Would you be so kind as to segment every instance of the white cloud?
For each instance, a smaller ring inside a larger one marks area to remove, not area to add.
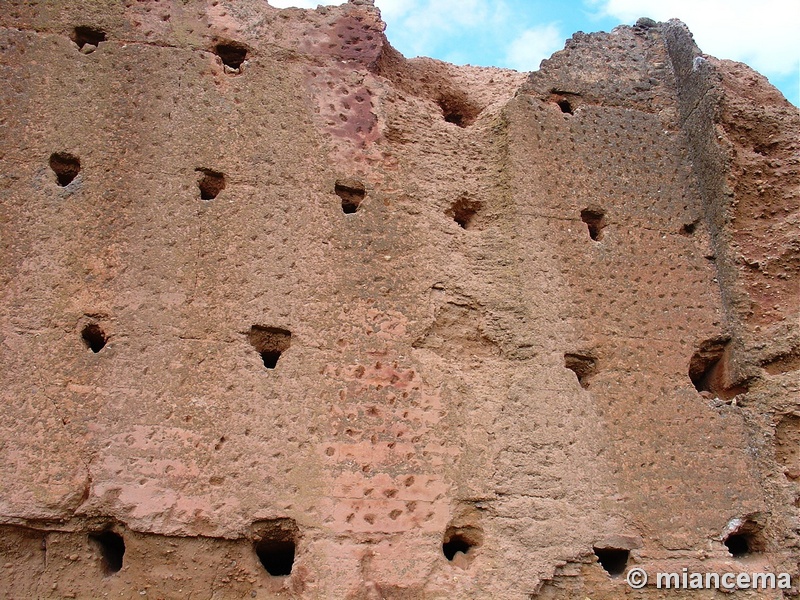
[[[375,4],[381,9],[382,15],[388,26],[387,33],[392,44],[409,56],[433,56],[456,53],[460,50],[457,38],[471,38],[473,43],[483,43],[507,27],[509,11],[505,0],[376,0]]]
[[[412,12],[418,10],[419,0],[377,0],[376,5],[380,8],[382,19],[387,22],[399,20]]]
[[[541,61],[550,57],[554,52],[563,48],[565,39],[554,22],[532,28],[525,31],[510,43],[506,55],[506,62],[509,67],[521,71],[530,71],[537,70]]]
[[[698,45],[705,52],[714,56],[745,62],[757,70],[767,73],[789,74],[797,71],[800,60],[800,9],[796,0],[669,0],[589,0],[590,4],[597,6],[606,15],[631,23],[638,17],[647,16],[660,21],[676,18],[682,19],[692,32]]]

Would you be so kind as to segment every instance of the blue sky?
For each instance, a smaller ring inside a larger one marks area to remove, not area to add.
[[[800,2],[796,0],[621,0],[563,0],[559,2],[540,0],[375,0],[387,25],[386,34],[391,43],[407,57],[428,56],[457,64],[506,67],[524,71],[536,70],[542,59],[563,48],[565,41],[575,32],[609,31],[619,24],[633,24],[638,17],[646,16],[662,21],[677,17],[688,25],[702,51],[713,56],[745,62],[766,76],[796,106],[800,105]],[[315,8],[319,0],[268,0],[272,6]],[[342,2],[322,2],[336,5]]]

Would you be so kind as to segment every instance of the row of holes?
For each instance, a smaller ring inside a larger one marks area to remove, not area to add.
[[[272,576],[287,576],[291,574],[294,563],[296,551],[296,542],[292,535],[288,534],[279,534],[273,537],[265,537],[256,542],[254,546],[255,553],[264,569]],[[111,530],[106,530],[89,534],[89,540],[99,549],[104,572],[108,575],[119,572],[123,566],[125,547],[124,538],[118,533]],[[447,532],[442,545],[442,553],[448,561],[454,561],[459,554],[468,555],[477,544],[475,540],[466,534]]]
[[[727,340],[711,346],[708,342],[701,343],[701,348],[691,359],[688,373],[690,381],[698,392],[706,392],[719,395],[726,398],[746,391],[746,384],[734,388],[728,389],[720,385],[718,371],[723,367],[722,362],[728,344]],[[574,372],[578,381],[582,388],[588,389],[590,385],[590,378],[597,373],[597,358],[589,353],[564,353],[564,366]]]
[[[729,553],[735,558],[742,559],[760,550],[761,543],[754,531],[743,531],[732,533],[725,537],[723,542]],[[600,564],[608,574],[614,577],[621,576],[626,570],[631,553],[628,549],[612,548],[594,548],[593,550]]]
[[[261,357],[265,368],[274,370],[281,355],[291,346],[291,331],[282,328],[253,325],[248,334],[248,341]],[[706,361],[699,369],[695,365],[695,358],[690,365],[689,378],[698,392],[709,391],[719,392],[712,383],[712,376],[724,353],[725,345],[722,345],[713,352],[707,352]],[[581,387],[585,389],[589,388],[589,380],[597,372],[597,358],[587,353],[564,353],[564,366],[574,372]],[[108,338],[101,326],[93,322],[85,325],[81,333],[82,339],[86,347],[95,353],[99,353],[107,344]]]
[[[270,575],[278,577],[291,575],[296,553],[296,541],[289,536],[284,535],[271,538],[264,538],[255,543],[254,550],[261,564]],[[107,530],[89,534],[89,540],[97,546],[100,551],[104,572],[108,575],[118,572],[122,569],[125,550],[124,537],[113,531]],[[593,550],[601,566],[613,577],[621,576],[625,571],[630,557],[629,549],[595,547]],[[478,544],[470,536],[459,533],[448,533],[442,545],[442,553],[448,561],[455,561],[459,554],[467,557]],[[733,557],[742,558],[750,554],[753,549],[754,541],[749,533],[732,533],[725,538],[724,544]]]
[[[442,93],[436,101],[445,121],[464,128],[472,124],[481,110],[465,99],[455,94]],[[226,72],[236,74],[240,73],[248,55],[249,49],[247,45],[240,42],[228,40],[215,44],[212,49],[226,68]],[[106,33],[100,28],[89,26],[79,26],[74,28],[71,38],[82,52],[92,51],[102,42],[107,40]]]
[[[213,48],[213,52],[220,58],[224,66],[228,67],[231,71],[237,73],[241,71],[241,67],[247,58],[248,51],[248,47],[241,43],[233,41],[218,42]],[[85,51],[86,46],[94,48],[98,47],[100,43],[107,41],[107,35],[102,29],[91,26],[77,26],[70,37],[76,44],[81,51]]]
[[[334,187],[334,193],[340,198],[342,211],[346,214],[355,214],[366,197],[366,188],[362,182],[355,180],[336,180]],[[52,153],[48,163],[55,174],[59,186],[66,187],[77,177],[81,170],[80,158],[65,152]],[[197,182],[200,193],[200,198],[207,201],[215,199],[226,186],[226,177],[224,173],[206,168],[198,168],[194,170],[200,175]],[[471,228],[475,217],[482,204],[467,198],[460,198],[451,205],[447,212],[459,226],[465,229]]]
[[[266,369],[275,369],[278,361],[282,354],[291,346],[291,331],[282,328],[253,325],[247,335],[251,345],[259,354]],[[99,324],[93,322],[85,325],[81,332],[81,337],[85,346],[94,353],[99,353],[106,345],[108,341],[108,336]]]
[[[81,162],[77,156],[64,152],[57,152],[50,155],[49,164],[56,177],[59,186],[66,187],[77,177],[81,170]],[[208,168],[196,168],[196,172],[199,176],[197,184],[200,192],[201,200],[213,200],[226,186],[226,176],[222,173]]]
[[[340,197],[342,210],[346,214],[356,213],[366,196],[366,188],[362,182],[354,180],[337,180],[334,186],[334,192]],[[51,168],[55,174],[59,185],[64,187],[70,184],[81,171],[80,158],[68,153],[58,152],[51,155],[49,162]],[[194,169],[200,176],[197,183],[202,200],[214,200],[226,186],[226,178],[224,173],[205,168]],[[481,202],[462,197],[455,201],[446,212],[461,228],[470,229],[474,223],[476,215],[482,206]],[[580,212],[582,221],[587,225],[591,240],[599,241],[602,237],[602,229],[606,226],[605,213],[601,208],[586,208]]]
[[[255,543],[254,549],[259,561],[267,572],[273,576],[287,576],[291,574],[295,558],[296,546],[295,541],[285,536],[274,538],[264,538]],[[110,530],[88,534],[89,541],[98,548],[104,573],[110,575],[119,572],[123,566],[125,547],[124,539],[120,534]]]

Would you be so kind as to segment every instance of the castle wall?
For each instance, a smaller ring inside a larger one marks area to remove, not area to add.
[[[0,12],[0,110],[4,144],[0,153],[0,325],[3,410],[0,415],[0,588],[5,597],[422,598],[615,598],[631,593],[612,558],[652,571],[788,571],[797,577],[798,414],[798,113],[762,78],[743,66],[703,56],[682,24],[644,22],[607,33],[577,34],[534,74],[405,59],[387,44],[378,10],[366,0],[311,11],[274,9],[262,2],[8,2]],[[663,597],[651,586],[629,597]]]

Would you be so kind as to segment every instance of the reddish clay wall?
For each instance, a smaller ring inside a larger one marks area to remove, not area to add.
[[[683,24],[642,21],[609,33],[578,34],[532,75],[402,57],[387,44],[378,10],[367,0],[312,11],[275,9],[260,1],[11,2],[0,9],[0,128],[0,279],[0,394],[0,591],[6,598],[594,598],[715,598],[720,592],[629,590],[624,570],[717,572],[786,571],[798,577],[797,522],[800,493],[800,253],[797,109],[748,67],[703,56]]]

